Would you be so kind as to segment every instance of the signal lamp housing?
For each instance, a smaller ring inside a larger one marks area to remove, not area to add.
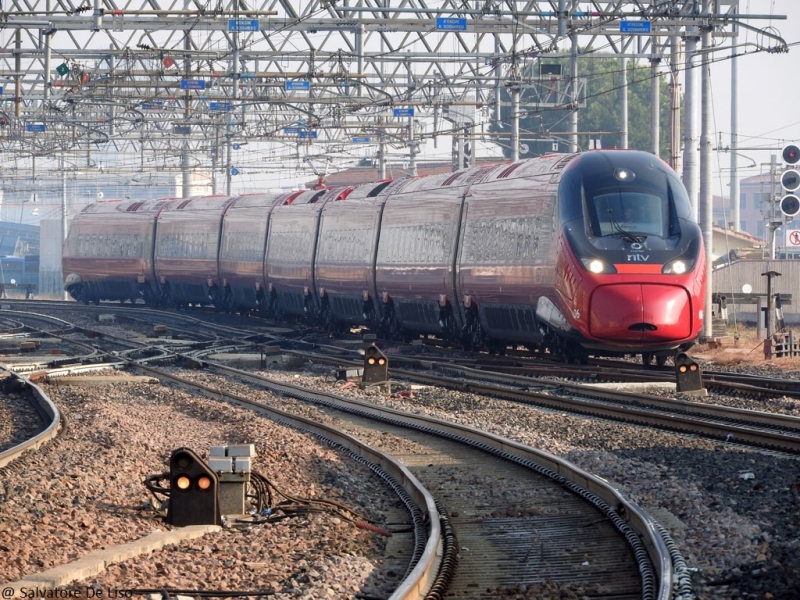
[[[373,344],[365,349],[365,357],[362,383],[366,384],[379,383],[383,383],[389,381],[388,370],[388,360],[378,347]]]
[[[788,217],[793,217],[800,213],[800,198],[793,194],[784,195],[780,202],[780,209],[783,214]]]
[[[680,353],[675,356],[676,384],[678,392],[682,392],[699,395],[707,392],[703,387],[701,370],[698,363],[689,357],[684,353]]]
[[[791,165],[800,162],[800,147],[795,144],[789,144],[784,147],[782,151],[782,158],[784,162]]]
[[[181,527],[191,525],[217,525],[222,524],[218,498],[218,477],[200,457],[189,448],[180,448],[173,451],[170,458],[170,496],[167,517],[167,523]]]
[[[784,189],[791,192],[797,190],[800,186],[800,174],[797,170],[792,168],[784,171],[781,176],[781,184]]]

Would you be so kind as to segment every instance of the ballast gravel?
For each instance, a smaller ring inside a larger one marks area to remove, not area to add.
[[[141,483],[146,475],[164,471],[171,448],[192,446],[204,453],[211,444],[256,443],[256,468],[293,496],[334,499],[380,523],[395,501],[371,473],[315,439],[232,406],[211,403],[163,385],[125,384],[110,388],[48,387],[48,392],[70,418],[70,430],[43,455],[31,454],[0,478],[0,580],[9,581],[67,562],[93,549],[123,543],[163,527]],[[695,597],[710,600],[795,598],[800,583],[800,471],[796,460],[633,426],[574,417],[557,412],[537,410],[467,393],[423,387],[388,396],[337,383],[329,367],[308,364],[300,371],[262,371],[268,377],[379,402],[398,409],[429,414],[484,429],[567,458],[588,471],[611,481],[648,511],[669,531],[694,574]],[[404,565],[384,556],[386,539],[322,512],[260,526],[238,526],[116,565],[79,585],[112,588],[260,589],[277,598],[386,598],[404,573]],[[495,597],[542,598],[551,595],[544,588],[501,592]],[[250,388],[249,395],[283,408],[295,401]],[[800,414],[793,401],[776,401],[783,413]],[[702,401],[735,404],[735,399],[711,396]],[[191,378],[219,383],[213,376],[196,372]],[[800,372],[783,372],[785,378],[798,378]]]

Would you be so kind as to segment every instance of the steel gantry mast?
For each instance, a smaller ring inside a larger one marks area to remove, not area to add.
[[[478,139],[493,140],[490,124],[510,112],[511,158],[520,157],[519,114],[558,107],[571,111],[565,138],[571,151],[579,149],[580,113],[587,91],[578,68],[579,61],[602,55],[650,62],[652,81],[651,151],[659,152],[659,81],[666,74],[672,90],[670,161],[684,176],[696,207],[700,187],[697,155],[697,90],[693,78],[714,48],[696,46],[702,36],[730,38],[745,21],[768,16],[740,14],[737,0],[281,0],[200,2],[196,1],[131,0],[121,4],[111,0],[13,0],[0,13],[0,87],[0,143],[3,159],[19,165],[23,157],[39,156],[40,172],[58,172],[62,155],[67,169],[89,168],[103,156],[107,171],[165,170],[182,174],[184,195],[191,193],[190,172],[203,171],[230,191],[235,170],[265,171],[271,168],[307,168],[306,156],[324,155],[336,162],[353,161],[385,144],[385,150],[414,167],[427,140],[450,135],[456,142],[454,167],[463,166]],[[545,57],[568,61],[564,73],[543,83],[537,67]],[[686,98],[682,164],[678,142],[681,80]],[[524,104],[529,91],[537,98],[536,107]],[[247,155],[234,151],[248,143]],[[628,131],[627,123],[620,123],[620,135]]]

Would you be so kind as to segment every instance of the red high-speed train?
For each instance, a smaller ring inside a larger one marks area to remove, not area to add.
[[[285,193],[97,203],[86,207],[72,222],[62,256],[66,290],[79,302],[138,300],[154,306],[213,305],[221,310],[259,311],[276,318],[308,317],[335,329],[361,324],[387,336],[406,337],[434,334],[462,342],[466,347],[500,350],[510,344],[547,349],[577,360],[593,355],[641,354],[647,363],[654,357],[659,361],[691,345],[703,327],[705,257],[701,233],[693,218],[685,189],[673,171],[656,156],[638,151],[606,150],[545,157],[427,177],[401,179],[364,185]]]

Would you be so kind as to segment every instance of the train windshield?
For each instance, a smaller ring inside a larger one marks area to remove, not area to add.
[[[616,235],[623,232],[644,234],[665,237],[669,237],[669,203],[662,198],[646,191],[634,191],[608,190],[586,199],[590,215],[590,225],[593,235],[598,236]]]
[[[584,154],[565,170],[559,188],[560,217],[564,223],[582,220],[588,238],[598,238],[612,236],[641,239],[648,236],[669,238],[680,235],[681,221],[693,221],[688,197],[681,183],[669,168],[651,155],[635,152],[601,152]]]

